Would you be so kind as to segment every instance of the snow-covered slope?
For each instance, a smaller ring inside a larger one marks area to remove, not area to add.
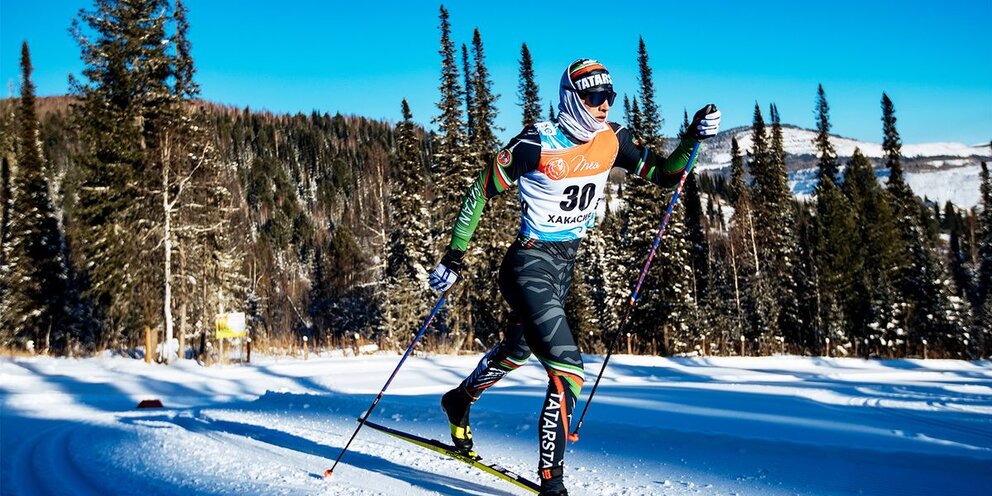
[[[948,200],[963,208],[975,207],[979,200],[978,176],[981,161],[992,162],[992,152],[988,144],[968,145],[957,143],[924,143],[920,144],[903,144],[902,151],[907,180],[914,192],[942,204]],[[815,165],[817,152],[813,144],[816,132],[788,125],[783,125],[783,138],[791,186],[797,196],[811,195],[816,177]],[[743,155],[753,146],[751,128],[739,127],[722,132],[714,138],[705,142],[701,149],[698,169],[728,175],[731,161],[731,138],[736,137]],[[880,179],[887,177],[888,172],[883,163],[884,152],[880,143],[866,142],[834,135],[830,140],[837,153],[839,163],[843,166],[856,148],[871,159]]]
[[[960,160],[946,160],[950,158],[990,157],[989,143],[971,146],[959,143],[936,142],[938,143],[906,144],[902,145],[902,155],[907,158],[921,158],[934,159],[934,163],[942,163],[962,165],[971,162]],[[731,137],[735,136],[742,151],[750,150],[753,145],[751,128],[739,127],[724,132],[713,140],[705,142],[712,150],[703,155],[701,165],[712,167],[728,167],[731,161],[730,144]],[[808,155],[813,156],[818,155],[813,142],[816,135],[815,131],[784,124],[783,129],[783,143],[787,154],[796,156]],[[857,147],[866,157],[879,158],[884,156],[882,145],[878,143],[868,142],[832,135],[831,142],[839,157],[850,157]]]
[[[572,495],[979,495],[992,484],[992,363],[930,360],[873,361],[792,357],[667,359],[615,355],[584,425],[580,442],[568,446],[566,478]],[[393,355],[302,360],[263,358],[253,365],[204,368],[188,361],[168,368],[112,356],[92,359],[0,358],[0,469],[0,492],[5,495],[226,494],[263,495],[519,495],[519,489],[467,466],[368,429],[362,431],[330,480],[321,478],[355,428],[355,417],[364,412],[399,358]],[[505,378],[477,403],[472,414],[477,449],[484,457],[525,475],[535,473],[538,413],[547,377],[534,361]],[[437,403],[440,395],[473,368],[479,356],[411,357],[372,416],[383,424],[440,439],[448,429]],[[160,398],[166,409],[135,410],[140,399]],[[599,370],[601,357],[585,356],[588,376]]]

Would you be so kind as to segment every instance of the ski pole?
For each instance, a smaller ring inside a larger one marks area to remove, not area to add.
[[[568,437],[573,443],[578,441],[578,433],[609,361],[618,338],[627,324],[637,302],[638,295],[660,242],[669,222],[671,215],[680,196],[685,182],[693,167],[699,148],[699,142],[697,141],[691,152],[687,166],[681,177],[679,182],[669,203],[665,214],[648,253],[647,259],[642,269],[628,301],[628,305],[625,309],[616,332],[610,340],[604,362],[594,384],[575,429]]]
[[[359,420],[358,426],[330,469],[327,469],[324,473],[325,478],[331,476],[339,461],[347,450],[359,431],[364,425],[366,420],[375,408],[399,370],[407,358],[411,353],[414,347],[431,323],[447,298],[447,292],[444,292],[433,308],[428,317],[410,344],[403,356],[366,412]]]

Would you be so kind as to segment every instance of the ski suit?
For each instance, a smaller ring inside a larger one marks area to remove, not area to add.
[[[499,288],[511,311],[503,340],[486,354],[461,386],[473,400],[511,371],[525,363],[532,353],[537,357],[549,375],[549,385],[539,419],[539,473],[542,479],[560,477],[571,415],[583,384],[583,363],[575,338],[565,317],[565,303],[580,242],[605,208],[607,179],[611,169],[616,166],[670,190],[676,185],[688,164],[695,141],[686,137],[667,159],[636,142],[627,128],[612,122],[585,143],[570,138],[562,127],[551,121],[528,126],[498,153],[494,161],[486,167],[468,191],[455,224],[449,250],[465,251],[489,199],[517,184],[522,209],[519,236],[505,254],[499,274]]]

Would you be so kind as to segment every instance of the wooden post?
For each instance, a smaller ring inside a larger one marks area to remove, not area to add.
[[[219,361],[222,365],[226,363],[224,352],[224,338],[220,338],[218,339],[219,347]]]
[[[923,348],[923,358],[924,360],[927,359],[927,340],[925,339],[922,340]]]
[[[145,338],[145,362],[151,364],[151,332],[149,326],[146,325],[144,330]]]
[[[740,348],[740,356],[745,356],[745,338],[742,334],[740,337],[740,343],[741,341]]]
[[[701,356],[706,356],[706,335],[702,336],[702,342],[701,353],[700,351]]]
[[[251,343],[252,341],[250,337],[246,337],[246,363],[250,363],[251,355]]]
[[[628,355],[632,355],[632,335],[629,331],[626,335],[627,337],[627,353]]]
[[[307,336],[303,336],[303,344],[304,360],[308,360],[308,338]]]
[[[825,341],[826,356],[829,357],[831,356],[830,343],[830,338],[826,336]]]

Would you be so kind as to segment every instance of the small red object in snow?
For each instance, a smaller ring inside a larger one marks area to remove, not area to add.
[[[137,408],[141,409],[144,408],[163,408],[162,402],[158,399],[153,399],[151,400],[143,400],[138,404]]]

